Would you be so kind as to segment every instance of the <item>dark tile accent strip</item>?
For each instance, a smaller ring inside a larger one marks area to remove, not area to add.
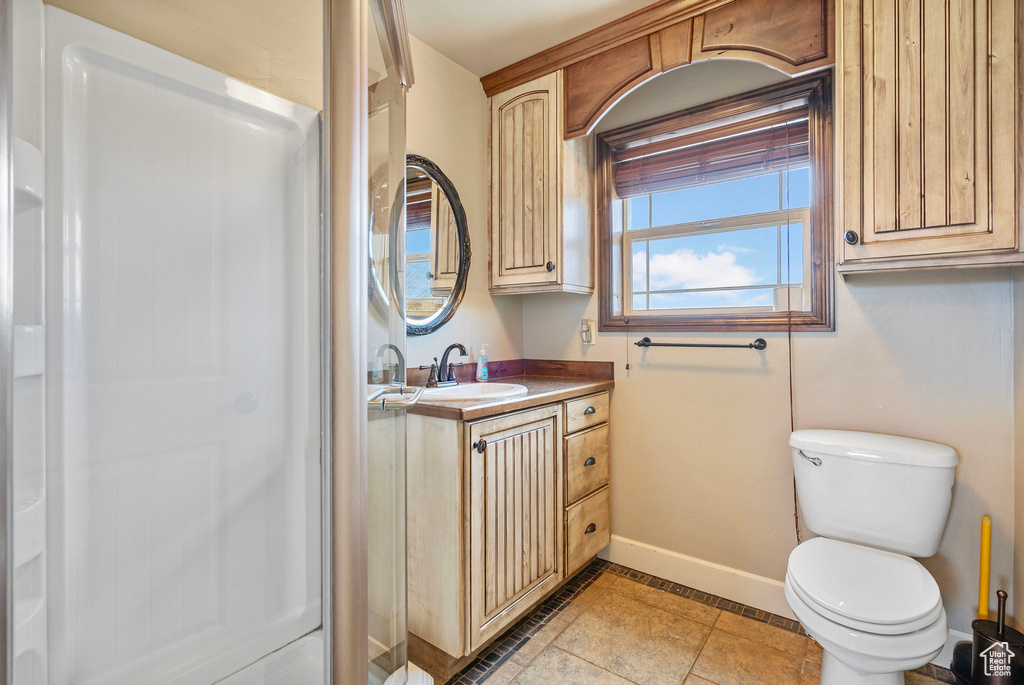
[[[476,685],[483,682],[545,626],[549,623],[581,593],[603,574],[604,568],[608,563],[602,560],[596,560],[581,571],[553,595],[546,600],[530,614],[522,619],[497,639],[488,652],[484,652],[448,681],[447,685]]]
[[[476,685],[483,682],[578,596],[584,590],[605,573],[621,577],[716,608],[802,635],[807,635],[798,621],[745,605],[627,567],[597,559],[526,617],[522,619],[494,642],[491,650],[480,655],[461,672],[450,679],[446,685]],[[914,671],[938,681],[955,685],[957,681],[950,670],[928,664]]]

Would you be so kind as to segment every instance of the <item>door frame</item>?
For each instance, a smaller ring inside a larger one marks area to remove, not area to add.
[[[13,130],[12,110],[13,88],[13,0],[0,0],[0,566],[3,576],[0,592],[0,682],[9,685],[13,684],[13,470],[12,415],[13,401]]]

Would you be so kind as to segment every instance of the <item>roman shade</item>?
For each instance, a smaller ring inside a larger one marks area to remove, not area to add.
[[[406,220],[407,230],[411,230],[430,227],[432,206],[432,183],[429,177],[423,176],[407,180],[406,188]]]
[[[699,131],[672,136],[617,151],[613,159],[613,184],[618,197],[625,198],[679,189],[691,186],[764,174],[790,167],[806,165],[809,160],[809,113],[807,105]]]

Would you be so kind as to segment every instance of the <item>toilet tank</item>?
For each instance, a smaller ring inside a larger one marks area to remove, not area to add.
[[[812,531],[821,536],[879,548],[915,557],[930,557],[937,551],[948,515],[958,457],[955,450],[946,445],[898,436],[852,431],[811,429],[794,431],[790,438],[797,494],[804,523]]]

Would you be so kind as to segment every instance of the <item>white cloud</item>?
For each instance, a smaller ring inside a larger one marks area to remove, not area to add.
[[[650,262],[651,290],[727,287],[725,286],[743,286],[756,284],[758,279],[754,271],[736,263],[737,258],[735,253],[727,251],[700,255],[689,249],[679,249],[670,254],[652,255]]]
[[[745,254],[754,252],[753,248],[742,247],[731,245],[719,245],[716,249],[720,252],[731,252]]]

